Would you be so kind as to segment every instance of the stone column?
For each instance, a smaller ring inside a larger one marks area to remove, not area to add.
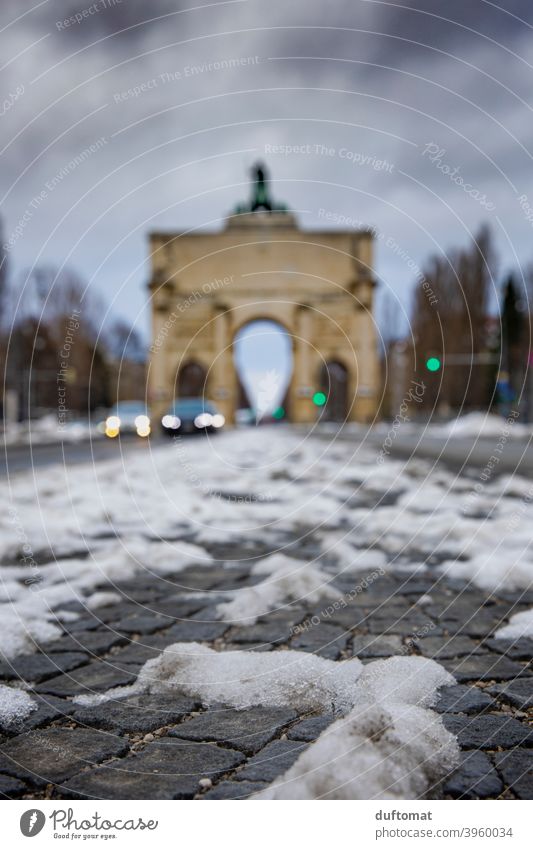
[[[356,292],[360,299],[360,303],[355,305],[353,319],[354,331],[352,337],[357,359],[357,366],[354,374],[350,376],[350,383],[349,387],[350,397],[355,399],[351,409],[350,419],[364,422],[371,421],[375,414],[378,401],[379,381],[376,333],[371,305],[372,298],[370,294],[370,305],[368,292]]]
[[[214,319],[212,325],[212,363],[209,372],[207,391],[209,398],[215,403],[225,418],[227,424],[235,424],[235,410],[237,402],[237,382],[234,364],[230,322],[230,315],[226,306],[219,303],[214,306]]]
[[[296,309],[294,323],[293,350],[293,373],[289,392],[290,404],[289,416],[291,421],[299,423],[312,423],[316,417],[316,409],[312,402],[312,397],[316,387],[316,377],[313,373],[313,365],[315,360],[312,349],[314,316],[312,308],[300,304]]]
[[[153,284],[149,287],[152,293],[152,337],[149,352],[149,368],[148,372],[149,388],[149,400],[153,415],[158,417],[165,412],[172,399],[173,389],[169,382],[167,372],[167,362],[175,330],[173,324],[174,317],[170,311],[168,292],[160,290],[156,291],[156,286]]]

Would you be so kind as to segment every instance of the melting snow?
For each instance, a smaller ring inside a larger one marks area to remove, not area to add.
[[[173,693],[190,696],[205,704],[222,703],[242,709],[255,705],[292,707],[301,713],[309,711],[336,712],[344,716],[323,732],[319,739],[303,753],[291,769],[258,797],[309,799],[322,797],[339,799],[360,798],[402,799],[420,797],[454,767],[459,759],[456,738],[445,729],[439,716],[429,709],[440,686],[454,683],[454,677],[433,660],[416,657],[395,657],[363,666],[357,658],[342,662],[330,661],[306,652],[218,652],[196,643],[176,643],[143,666],[135,684],[100,695],[75,697],[75,703],[90,705],[139,693]]]
[[[451,578],[460,578],[472,582],[481,588],[493,592],[500,590],[525,590],[533,587],[533,561],[529,552],[525,553],[511,546],[502,549],[495,541],[495,548],[491,551],[487,551],[467,561],[448,561],[442,564],[439,570]]]
[[[494,637],[502,639],[513,640],[523,637],[529,637],[533,638],[533,608],[519,613],[512,616],[508,624],[497,630]]]
[[[200,643],[175,643],[168,647],[157,657],[147,662],[140,671],[136,682],[131,686],[113,689],[102,695],[75,697],[74,702],[81,704],[98,704],[113,698],[121,698],[136,693],[162,693],[175,692],[195,698],[207,705],[220,702],[242,709],[259,704],[267,706],[287,705],[302,712],[319,710],[344,712],[352,703],[355,683],[364,667],[357,658],[339,664],[306,652],[290,651],[265,653],[242,651],[216,652]]]
[[[396,657],[368,664],[357,681],[352,711],[324,731],[317,741],[306,750],[289,770],[255,798],[276,799],[419,799],[449,773],[458,762],[459,752],[456,738],[445,729],[439,716],[429,709],[440,686],[454,682],[453,677],[434,661],[416,657]]]
[[[37,709],[37,704],[28,693],[18,689],[12,688],[0,683],[0,728],[3,730],[12,730],[14,726],[23,721],[32,712]]]
[[[273,609],[290,601],[304,600],[308,603],[313,604],[323,599],[337,599],[340,592],[329,585],[331,577],[316,566],[301,560],[297,560],[281,554],[273,554],[254,565],[250,570],[252,575],[267,575],[265,579],[258,584],[235,591],[233,600],[218,605],[217,612],[223,620],[244,624],[254,624],[257,619]]]

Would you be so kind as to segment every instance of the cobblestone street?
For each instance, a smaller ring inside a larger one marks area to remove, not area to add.
[[[27,691],[38,705],[24,720],[6,727],[0,747],[0,793],[8,798],[195,799],[245,799],[261,791],[289,768],[338,717],[337,709],[301,711],[290,707],[255,704],[245,709],[174,692],[139,693],[83,705],[76,697],[101,693],[133,684],[144,664],[174,644],[200,643],[219,652],[285,652],[289,649],[314,654],[340,665],[357,656],[365,666],[395,656],[431,658],[451,673],[457,682],[440,688],[434,706],[447,730],[456,735],[461,751],[460,765],[426,791],[435,798],[532,798],[533,708],[532,639],[495,639],[495,633],[517,614],[531,607],[533,593],[515,590],[488,591],[438,570],[443,554],[426,555],[423,572],[373,570],[372,550],[366,570],[364,549],[357,573],[332,570],[327,602],[294,598],[248,623],[221,621],[220,605],[263,580],[253,567],[279,547],[299,564],[328,562],[315,527],[298,523],[290,533],[266,529],[234,542],[202,541],[211,559],[208,564],[186,566],[162,576],[141,573],[130,579],[99,582],[93,590],[113,595],[92,611],[81,601],[69,601],[60,608],[69,615],[56,639],[40,641],[36,652],[20,654],[2,662],[0,676],[4,684]],[[193,530],[172,537],[172,544],[191,544]],[[373,506],[374,516],[388,507]]]

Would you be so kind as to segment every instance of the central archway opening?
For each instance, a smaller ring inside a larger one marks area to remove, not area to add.
[[[240,387],[237,413],[236,418],[242,422],[248,420],[257,423],[274,420],[285,420],[289,417],[288,402],[288,391],[293,369],[292,344],[291,338],[283,326],[273,320],[254,320],[243,326],[237,333],[234,340],[234,360]]]

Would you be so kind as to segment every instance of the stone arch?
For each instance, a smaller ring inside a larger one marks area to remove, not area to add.
[[[218,405],[228,424],[232,424],[242,396],[233,360],[233,340],[241,327],[255,320],[271,320],[281,325],[292,339],[293,368],[289,391],[290,422],[313,425],[318,415],[313,396],[319,388],[320,362],[338,363],[327,380],[333,382],[336,401],[326,413],[339,417],[343,411],[349,420],[368,421],[376,415],[380,382],[375,328],[372,315],[375,281],[372,275],[372,230],[322,228],[314,231],[302,231],[294,214],[276,203],[264,203],[265,175],[255,172],[261,190],[258,203],[237,208],[222,228],[212,232],[176,233],[158,232],[150,235],[152,275],[149,285],[152,298],[152,339],[150,367],[150,397],[155,409],[162,412],[172,397],[177,369],[174,365],[184,359],[195,359],[204,366],[207,378],[206,395]],[[166,295],[160,281],[173,280],[172,297]]]
[[[294,332],[294,323],[293,310],[295,305],[288,303],[278,304],[274,303],[270,304],[263,302],[258,302],[260,303],[247,305],[241,304],[238,309],[232,311],[231,332],[232,339],[234,344],[235,337],[247,326],[256,322],[269,322],[279,325],[288,335],[292,340]]]

